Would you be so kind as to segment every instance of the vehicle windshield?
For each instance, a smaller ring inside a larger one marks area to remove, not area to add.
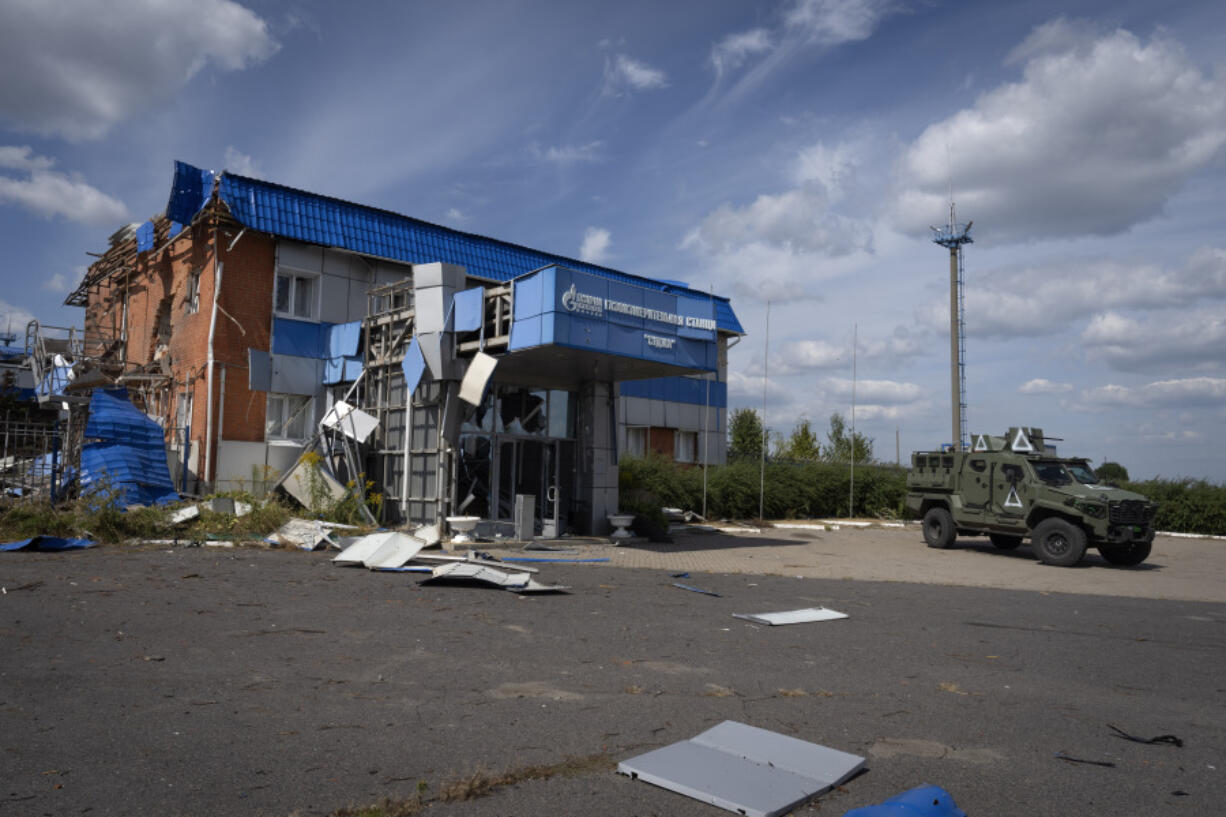
[[[1090,469],[1085,464],[1079,463],[1074,463],[1066,466],[1069,473],[1080,483],[1088,485],[1097,485],[1100,481]]]
[[[1055,486],[1063,485],[1071,483],[1073,479],[1066,470],[1063,464],[1050,462],[1039,462],[1033,464],[1036,475],[1040,480],[1047,484]]]

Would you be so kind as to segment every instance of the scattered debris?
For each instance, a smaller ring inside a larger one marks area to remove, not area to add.
[[[393,532],[379,547],[364,560],[365,566],[369,568],[399,568],[408,563],[425,545],[424,541],[408,534]]]
[[[966,812],[957,807],[951,794],[939,786],[925,785],[907,791],[889,798],[878,805],[863,807],[846,812],[842,817],[966,817]]]
[[[351,528],[352,526],[339,525],[318,520],[309,520],[294,518],[285,524],[266,539],[270,543],[299,548],[305,550],[315,550],[325,544],[339,550],[341,546],[330,537],[330,529],[343,528]]]
[[[732,617],[770,626],[833,620],[849,618],[848,614],[843,613],[822,607],[787,611],[752,614],[733,613]]]
[[[433,581],[441,579],[482,581],[521,593],[544,592],[560,592],[570,589],[566,586],[556,585],[546,585],[535,581],[528,573],[503,570],[493,566],[466,561],[459,561],[439,565],[433,569],[431,578],[426,581]]]
[[[43,535],[7,543],[0,543],[0,551],[17,551],[22,550],[52,552],[95,547],[96,543],[92,540],[81,538],[65,538]]]
[[[177,510],[171,515],[170,520],[172,524],[182,524],[200,516],[200,509],[195,505],[190,505]]]
[[[610,561],[608,557],[571,559],[540,557],[504,557],[503,561],[511,563],[554,563],[558,564],[575,563],[606,563]]]
[[[1117,737],[1134,742],[1150,745],[1161,744],[1166,744],[1181,748],[1183,745],[1183,740],[1172,734],[1161,735],[1147,739],[1134,736],[1127,733],[1115,726],[1107,724]]]
[[[672,586],[688,591],[716,597],[721,597],[721,594],[715,592],[679,583],[673,583]]]
[[[367,559],[371,556],[395,534],[391,531],[379,531],[350,541],[338,555],[332,559],[333,563],[340,565],[366,565]]]
[[[865,758],[734,721],[724,722],[688,740],[678,742],[619,763],[618,772],[748,817],[773,817],[787,813],[803,802],[847,780],[863,768]]]
[[[1078,758],[1070,756],[1062,752],[1056,752],[1053,757],[1073,763],[1094,765],[1104,767],[1114,768],[1116,764],[1112,762]]]

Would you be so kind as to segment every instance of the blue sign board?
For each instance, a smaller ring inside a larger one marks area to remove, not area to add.
[[[686,368],[713,371],[717,369],[716,324],[715,305],[713,299],[662,292],[553,265],[513,280],[514,309],[509,352],[544,345],[556,345],[659,362]]]

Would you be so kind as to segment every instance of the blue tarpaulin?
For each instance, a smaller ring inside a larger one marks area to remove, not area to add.
[[[91,540],[78,538],[67,538],[42,535],[28,539],[6,543],[0,543],[0,551],[34,550],[39,551],[59,551],[94,547],[95,543]]]
[[[139,504],[144,505],[163,504],[179,499],[169,475],[163,431],[157,424],[128,401],[126,390],[95,389],[91,397],[90,412],[85,432],[86,443],[82,446],[80,483],[83,490],[93,487],[117,490],[116,501],[124,505]]]
[[[877,805],[854,809],[845,813],[842,817],[966,817],[966,813],[956,805],[951,795],[941,787],[933,785],[925,785],[902,793],[888,799]]]
[[[347,323],[337,324],[323,324],[328,327],[325,331],[326,354],[323,381],[324,385],[332,385],[343,382],[352,382],[361,372],[363,367],[359,349],[361,326],[360,320]]]

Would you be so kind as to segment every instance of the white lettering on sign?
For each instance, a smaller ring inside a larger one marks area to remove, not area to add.
[[[665,311],[627,303],[579,292],[576,285],[572,283],[571,287],[563,293],[561,300],[563,306],[567,311],[579,313],[595,317],[602,317],[605,311],[646,319],[673,326],[712,331],[716,331],[717,325],[716,319],[693,316],[685,316]]]
[[[644,337],[649,347],[670,350],[674,347],[676,338],[663,337],[655,335],[644,333]]]

